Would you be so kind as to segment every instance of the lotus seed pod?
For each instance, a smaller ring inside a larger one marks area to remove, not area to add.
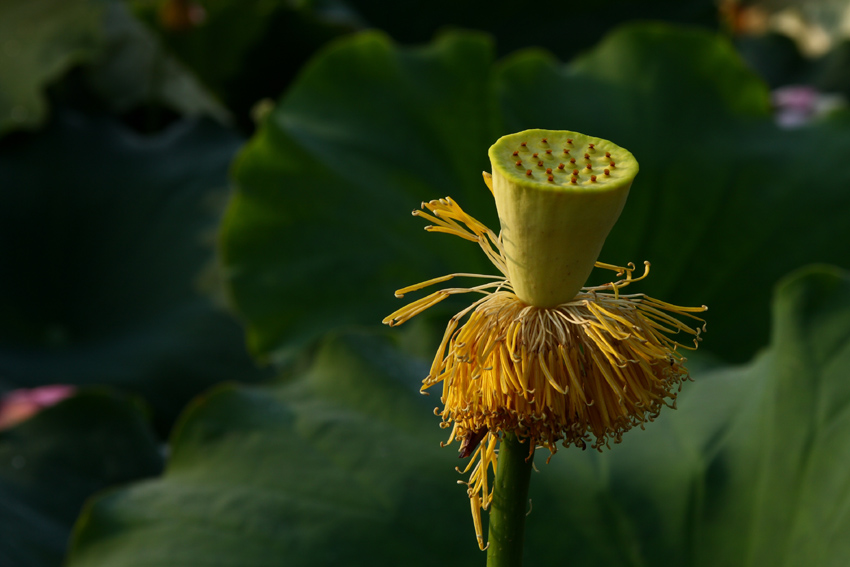
[[[534,129],[504,136],[489,149],[492,171],[492,187],[500,220],[509,276],[517,296],[525,303],[538,307],[553,307],[572,300],[584,285],[599,255],[605,240],[621,212],[638,169],[638,163],[630,152],[608,141],[574,132]]]

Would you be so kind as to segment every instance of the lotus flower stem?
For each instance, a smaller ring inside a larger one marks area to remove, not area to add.
[[[533,460],[533,447],[529,448],[530,441],[520,442],[514,434],[505,433],[499,449],[498,469],[496,474],[494,495],[489,514],[489,530],[487,554],[487,567],[518,567],[522,564],[525,518],[528,512],[528,493]]]

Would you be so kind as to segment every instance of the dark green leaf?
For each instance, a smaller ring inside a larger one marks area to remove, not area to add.
[[[0,191],[4,204],[0,213],[0,260],[3,274],[0,297],[0,390],[55,383],[112,384],[145,394],[157,412],[157,418],[168,424],[189,398],[208,386],[221,380],[249,378],[255,371],[244,350],[240,327],[207,297],[214,269],[212,239],[228,191],[226,173],[230,161],[241,140],[228,131],[205,121],[182,121],[156,136],[142,138],[109,119],[62,111],[46,131],[36,136],[8,138],[0,150]]]
[[[113,492],[96,500],[82,515],[70,559],[70,567],[135,566],[182,565],[294,566],[484,564],[484,555],[477,551],[464,490],[451,468],[457,445],[440,450],[441,432],[429,410],[436,400],[415,393],[427,366],[406,359],[376,337],[350,333],[325,340],[309,368],[284,385],[267,388],[224,387],[201,399],[186,414],[172,442],[173,456],[163,479]],[[813,268],[787,279],[776,291],[771,346],[749,365],[696,372],[696,383],[686,384],[677,411],[664,410],[657,422],[627,434],[623,443],[603,453],[562,450],[548,466],[539,451],[527,527],[526,564],[703,566],[796,565],[843,566],[847,559],[850,497],[845,472],[850,461],[850,387],[846,369],[850,364],[850,275],[831,268]]]
[[[460,564],[478,557],[465,492],[451,466],[460,464],[454,451],[438,447],[443,434],[431,412],[433,401],[418,394],[419,380],[426,367],[405,359],[376,337],[352,334],[326,339],[309,368],[289,384],[269,389],[223,387],[200,399],[188,410],[172,441],[172,458],[163,480],[139,485],[103,496],[82,515],[71,554],[71,565],[116,565],[131,561],[135,566],[168,564],[173,567],[215,565],[272,566],[356,565],[365,562],[375,565],[438,565],[451,552]]]
[[[231,110],[243,128],[253,129],[252,110],[260,100],[279,97],[304,64],[317,49],[332,39],[350,32],[358,25],[347,17],[343,7],[324,11],[313,9],[309,2],[294,2],[287,0],[223,0],[194,2],[135,0],[136,11],[159,35],[164,45],[199,77]],[[181,10],[183,18],[174,17]]]
[[[850,384],[846,370],[850,365],[850,275],[831,267],[802,270],[779,285],[774,298],[771,346],[748,365],[698,373],[695,384],[686,385],[678,411],[666,413],[644,433],[629,433],[621,446],[601,455],[585,455],[565,450],[539,478],[546,487],[538,497],[545,503],[556,502],[562,545],[582,567],[615,565],[671,565],[715,566],[772,565],[787,567],[799,565],[844,566],[850,551],[845,535],[850,528],[846,511],[850,503],[845,472],[850,458]],[[531,529],[530,548],[544,544],[544,534]]]
[[[550,127],[592,132],[630,149],[642,165],[625,210],[603,249],[601,260],[614,263],[650,260],[655,268],[640,290],[675,304],[709,304],[706,348],[729,360],[741,361],[766,342],[769,295],[762,291],[792,269],[815,260],[850,266],[850,250],[843,243],[850,240],[850,225],[839,219],[850,204],[850,169],[842,157],[850,141],[850,129],[826,123],[792,131],[777,128],[768,113],[768,94],[762,82],[746,70],[729,45],[708,34],[677,30],[659,25],[625,27],[567,69],[538,53],[524,53],[503,64],[500,80],[503,106],[510,118],[508,130],[519,130],[545,123]],[[550,93],[557,104],[528,105],[526,101],[540,92]]]
[[[144,413],[137,402],[103,391],[86,390],[10,429],[0,432],[0,565],[13,567],[45,567],[62,565],[72,526],[85,500],[93,493],[106,487],[158,474],[162,466],[160,453]]]
[[[775,88],[792,84],[804,83],[811,70],[812,62],[804,57],[794,40],[783,34],[773,32],[762,35],[744,35],[735,38],[735,45],[743,60],[764,79],[771,88]]]
[[[59,77],[73,65],[92,58],[102,45],[102,31],[99,24],[102,14],[102,3],[96,0],[0,0],[0,135],[11,129],[32,129],[42,123],[47,113],[47,103],[43,93],[45,86]]]
[[[116,113],[126,112],[140,106],[161,105],[184,116],[208,115],[225,124],[231,121],[229,113],[182,64],[170,55],[155,35],[129,13],[123,2],[111,2],[108,6],[103,20],[104,48],[100,56],[85,69],[90,87]]]
[[[480,179],[488,148],[500,134],[535,127],[576,130],[607,138],[631,150],[642,164],[625,211],[599,259],[614,263],[653,261],[653,273],[635,289],[678,304],[711,306],[705,347],[728,360],[743,361],[767,342],[768,294],[764,291],[789,270],[816,260],[850,266],[850,226],[842,213],[850,207],[850,168],[843,157],[850,144],[850,128],[828,122],[789,132],[774,126],[766,86],[746,68],[727,41],[713,33],[643,23],[622,28],[568,67],[539,51],[522,52],[494,68],[489,44],[480,37],[452,33],[425,49],[396,49],[382,35],[366,34],[336,44],[313,61],[238,159],[234,174],[239,188],[224,222],[222,248],[232,300],[247,322],[250,346],[258,356],[282,355],[324,330],[352,322],[372,324],[402,305],[391,296],[394,289],[451,272],[493,271],[474,244],[421,232],[422,223],[406,216],[419,202],[450,195],[472,214],[496,229],[492,199]]]
[[[717,3],[711,0],[644,0],[637,2],[630,0],[608,0],[604,3],[583,5],[554,3],[525,7],[510,0],[466,0],[462,3],[451,0],[411,0],[393,3],[380,0],[345,0],[370,26],[384,31],[401,43],[422,43],[430,41],[434,35],[448,27],[480,30],[494,35],[500,53],[504,54],[530,46],[540,46],[563,58],[570,58],[593,45],[610,29],[625,22],[637,20],[661,20],[686,24],[696,24],[716,29],[719,23]]]
[[[450,194],[472,211],[493,211],[492,200],[479,176],[487,165],[485,148],[493,138],[489,89],[490,45],[482,36],[448,36],[424,51],[397,51],[382,35],[366,34],[334,46],[310,66],[236,163],[235,176],[241,189],[233,198],[224,227],[222,254],[236,304],[249,323],[248,342],[259,355],[317,335],[333,323],[374,321],[395,305],[391,292],[428,274],[486,269],[486,262],[474,244],[459,247],[455,254],[441,254],[452,242],[427,236],[408,214],[421,201]]]

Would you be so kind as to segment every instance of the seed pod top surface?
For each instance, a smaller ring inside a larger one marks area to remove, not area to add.
[[[489,153],[494,176],[499,175],[519,185],[547,191],[578,191],[590,189],[596,191],[614,191],[631,184],[639,169],[637,161],[629,151],[607,140],[589,136],[577,132],[534,129],[503,136],[490,148]],[[547,174],[547,169],[551,169],[553,173]],[[591,176],[596,176],[595,181],[591,180]],[[554,176],[550,182],[549,175]]]

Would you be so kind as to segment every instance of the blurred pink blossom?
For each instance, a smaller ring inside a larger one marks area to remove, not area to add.
[[[77,388],[70,385],[57,384],[28,389],[20,389],[11,391],[0,398],[0,430],[9,428],[33,416],[43,409],[51,406],[73,395]]]
[[[791,129],[801,127],[816,119],[846,105],[841,95],[822,93],[813,87],[805,85],[790,85],[775,89],[772,94],[773,103],[775,108],[775,117],[778,125],[787,129]]]

